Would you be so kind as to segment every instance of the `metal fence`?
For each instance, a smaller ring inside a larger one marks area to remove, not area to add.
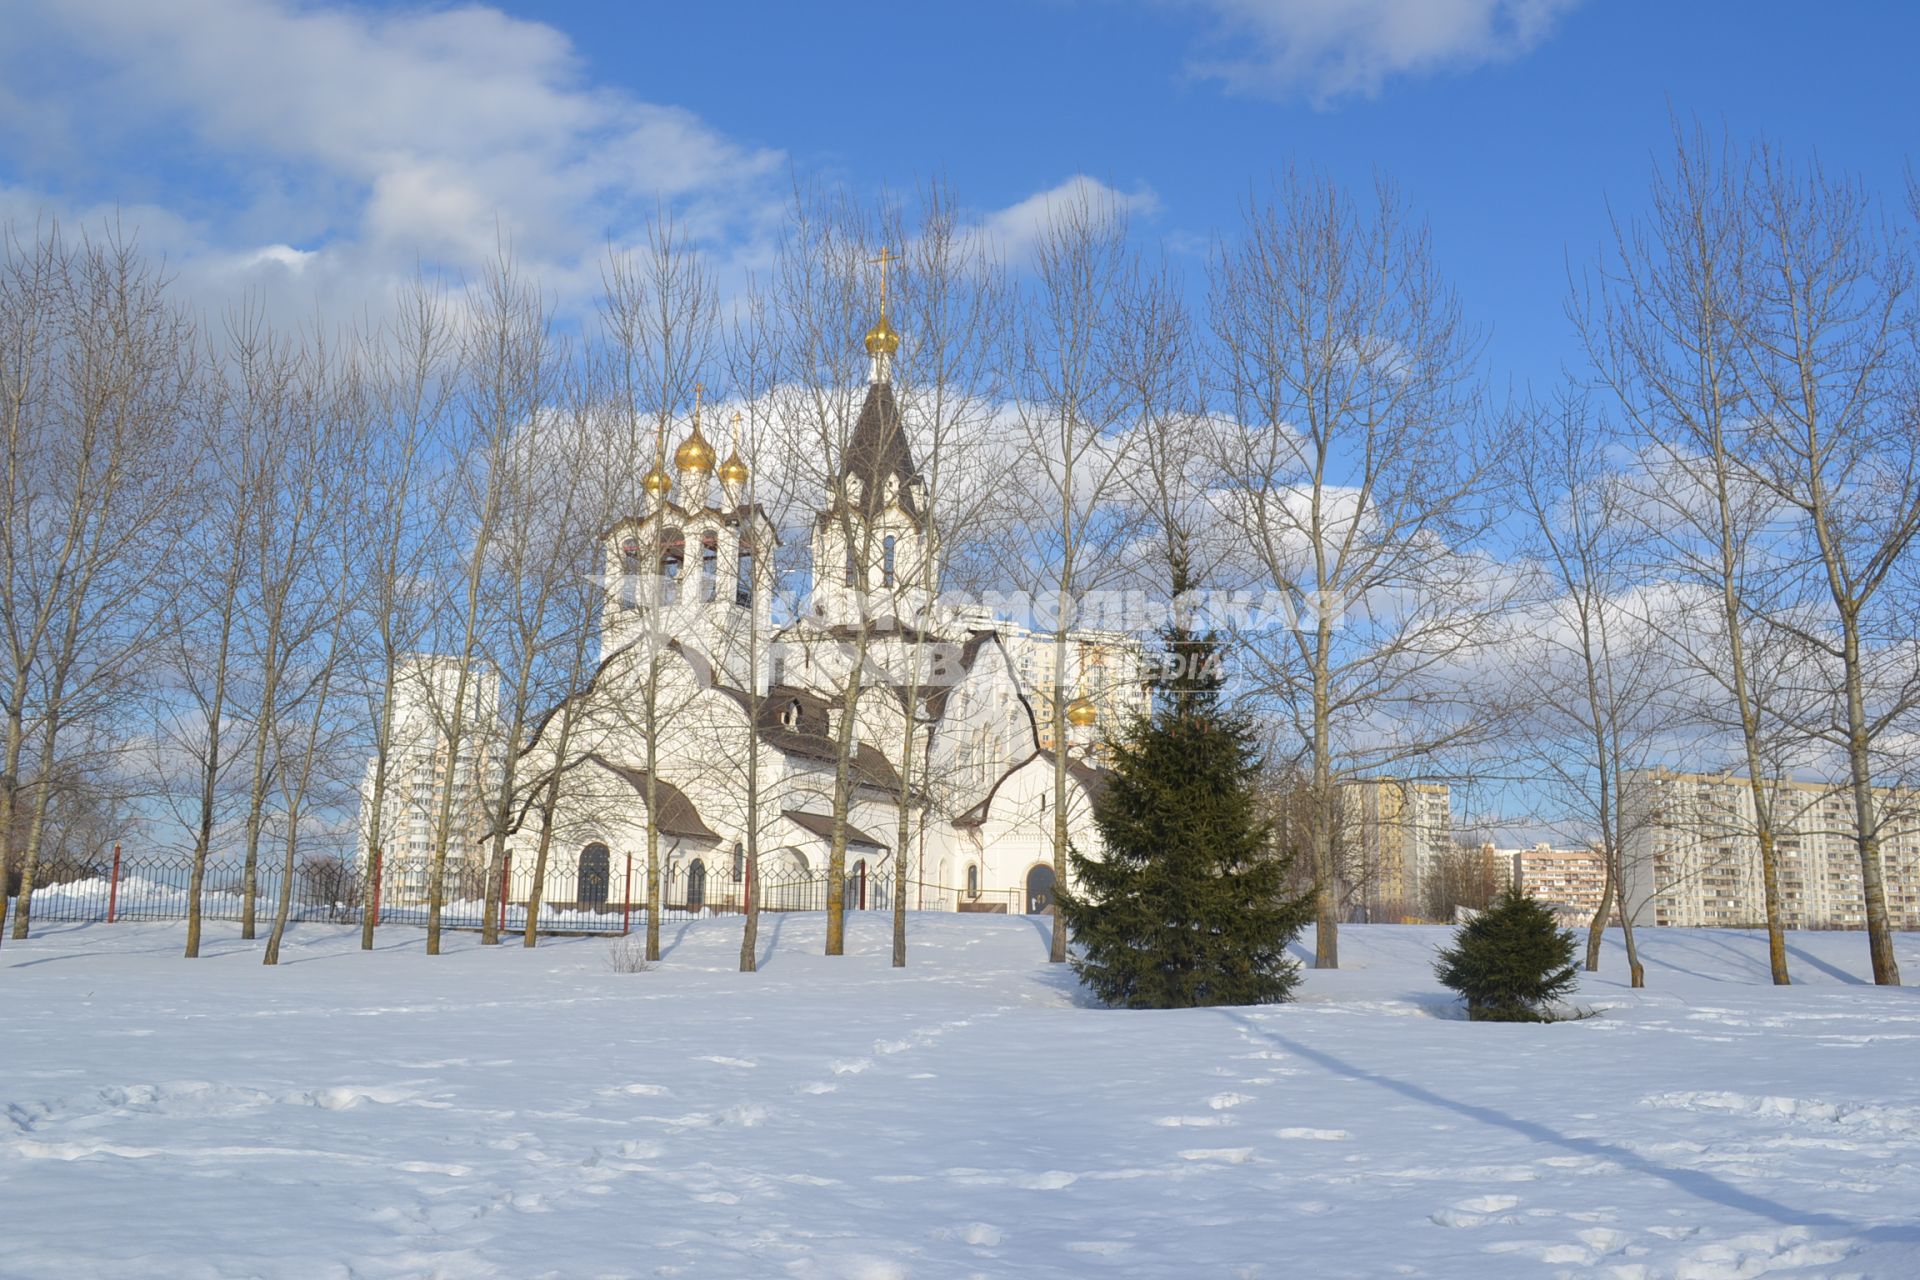
[[[109,862],[42,866],[29,901],[34,920],[97,922],[185,920],[189,914],[194,860],[187,854],[123,854],[117,848]],[[432,879],[432,859],[383,857],[370,865],[316,856],[295,865],[288,914],[293,921],[357,924],[371,911],[377,925],[427,925]],[[620,933],[645,924],[648,899],[645,860],[626,856],[619,860],[551,861],[539,885],[538,927],[541,932]],[[825,911],[828,898],[827,877],[796,870],[772,870],[757,877],[741,863],[712,870],[699,860],[662,867],[659,897],[662,921],[741,913],[755,900],[762,911]],[[535,869],[524,856],[507,858],[496,886],[483,862],[449,858],[443,870],[441,922],[447,928],[480,928],[489,911],[500,928],[522,931],[534,904]],[[202,919],[238,921],[245,917],[247,900],[244,859],[222,855],[207,860],[200,900]],[[894,896],[890,867],[854,858],[845,877],[845,910],[891,910]],[[253,903],[258,922],[275,918],[284,875],[282,862],[262,857],[255,870]]]

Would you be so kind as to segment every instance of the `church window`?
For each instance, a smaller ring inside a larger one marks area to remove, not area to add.
[[[883,582],[885,587],[892,588],[895,584],[895,568],[896,536],[889,534],[883,539]]]
[[[735,603],[742,605],[747,605],[752,603],[754,585],[755,551],[751,539],[743,536],[739,544],[735,593]]]
[[[704,908],[706,899],[707,870],[702,860],[695,859],[688,868],[686,903],[687,909],[696,911]]]
[[[783,727],[796,730],[800,727],[801,719],[801,705],[798,699],[791,699],[780,713],[780,720]]]
[[[732,854],[732,878],[735,883],[743,882],[745,869],[745,857],[742,845],[736,841]]]
[[[969,864],[966,873],[966,891],[969,898],[977,898],[980,893],[980,881],[979,868],[977,864]]]
[[[700,598],[703,602],[715,601],[717,590],[718,550],[716,533],[709,531],[701,535],[702,557],[701,561]]]
[[[857,564],[854,549],[849,539],[845,552],[844,575],[844,585],[850,587],[857,585]]]
[[[677,529],[667,530],[660,557],[660,574],[662,581],[662,603],[671,605],[678,602],[679,579],[685,554],[684,535]]]
[[[620,609],[630,609],[636,606],[635,590],[636,580],[641,571],[640,562],[641,544],[637,538],[630,536],[622,540],[620,548],[621,557],[618,596]]]

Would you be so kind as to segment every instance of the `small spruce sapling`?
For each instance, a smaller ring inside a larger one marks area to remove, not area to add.
[[[1457,929],[1452,947],[1441,949],[1434,973],[1442,984],[1466,998],[1470,1020],[1543,1022],[1556,1020],[1549,1007],[1572,990],[1577,980],[1574,962],[1575,940],[1572,933],[1559,927],[1550,911],[1516,887],[1511,887],[1490,907]]]

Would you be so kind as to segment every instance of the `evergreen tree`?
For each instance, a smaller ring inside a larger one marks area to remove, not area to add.
[[[1289,896],[1284,885],[1292,858],[1272,849],[1270,826],[1257,815],[1256,786],[1259,762],[1249,721],[1221,707],[1222,667],[1217,639],[1178,619],[1166,632],[1167,662],[1155,684],[1154,709],[1111,740],[1114,768],[1093,815],[1106,847],[1103,860],[1070,854],[1077,889],[1059,894],[1059,908],[1078,950],[1072,964],[1081,979],[1103,1003],[1135,1009],[1271,1003],[1288,999],[1301,974],[1287,950],[1312,911],[1309,898]],[[1186,585],[1176,571],[1176,590]]]
[[[1551,1021],[1552,1017],[1545,1007],[1571,991],[1577,979],[1574,964],[1574,934],[1559,927],[1550,911],[1512,885],[1493,905],[1457,929],[1452,948],[1442,948],[1434,970],[1441,983],[1465,997],[1472,1021]]]

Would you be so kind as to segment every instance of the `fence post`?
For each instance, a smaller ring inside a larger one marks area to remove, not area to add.
[[[505,928],[507,901],[510,886],[511,850],[504,852],[500,890],[500,897],[497,911],[496,932],[504,932]]]
[[[117,915],[117,898],[122,862],[121,846],[117,842],[114,846],[107,915],[107,923],[114,923]]]
[[[372,923],[377,929],[379,922],[384,862],[384,850],[377,848],[374,853],[371,893],[371,915]]]
[[[623,936],[630,934],[631,924],[632,890],[632,852],[630,848],[625,855],[625,871],[623,883]]]

